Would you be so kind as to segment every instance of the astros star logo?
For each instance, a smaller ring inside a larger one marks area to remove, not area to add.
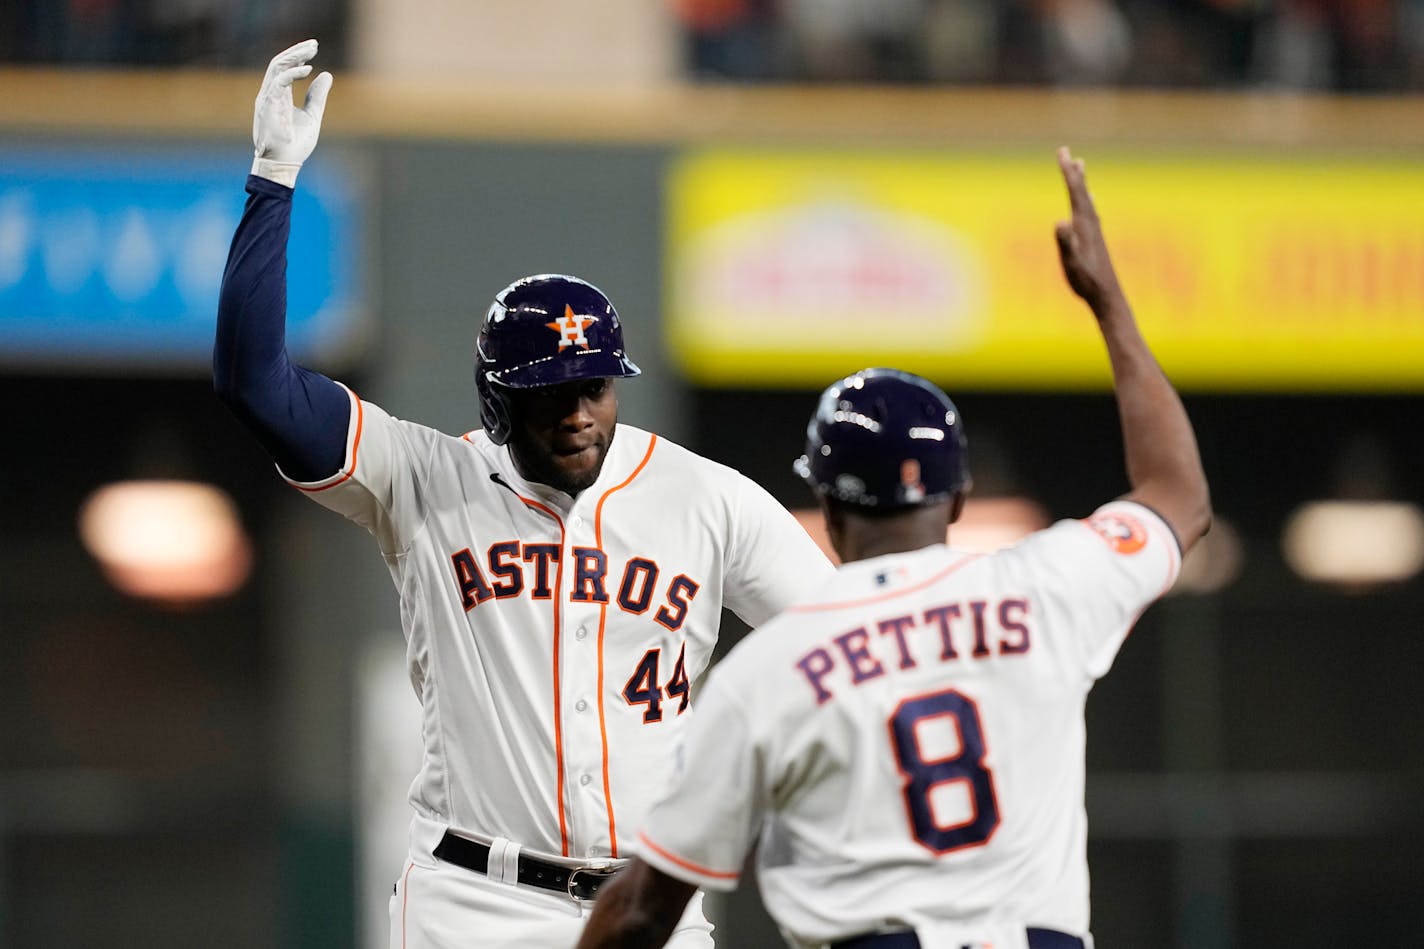
[[[578,346],[588,350],[590,344],[585,334],[585,330],[596,321],[598,317],[576,315],[570,305],[566,304],[564,316],[544,325],[560,334],[559,347],[560,351],[570,346]]]
[[[1118,554],[1133,554],[1143,549],[1147,543],[1146,529],[1135,519],[1123,513],[1114,511],[1096,514],[1087,520],[1087,525],[1101,535]]]

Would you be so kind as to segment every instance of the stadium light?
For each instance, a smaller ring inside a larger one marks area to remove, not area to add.
[[[1395,501],[1358,501],[1334,500],[1311,502],[1301,506],[1288,518],[1281,541],[1285,560],[1298,575],[1310,581],[1360,589],[1376,585],[1407,580],[1424,569],[1424,513],[1417,504]]]
[[[252,564],[252,549],[230,497],[216,486],[196,482],[155,480],[118,482],[100,487],[83,502],[77,523],[82,542],[114,586],[124,594],[170,606],[190,605],[232,594],[247,580]]]

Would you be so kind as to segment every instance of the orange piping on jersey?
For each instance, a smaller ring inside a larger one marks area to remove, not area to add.
[[[563,856],[569,856],[569,848],[564,799],[564,758],[562,748],[560,670],[561,626],[561,591],[563,558],[562,553],[566,543],[565,529],[562,520],[554,510],[539,502],[515,493],[527,507],[541,511],[554,519],[560,530],[560,554],[553,593],[553,671],[554,729],[556,746],[557,800],[562,852]]]
[[[718,879],[736,879],[739,875],[739,871],[726,872],[713,870],[679,857],[664,849],[647,837],[645,833],[640,831],[637,836],[640,842],[666,859],[679,866],[701,875]]]
[[[328,484],[317,487],[308,487],[297,485],[298,489],[309,493],[316,493],[336,486],[351,478],[356,469],[357,455],[362,434],[363,420],[363,412],[361,400],[355,393],[348,390],[356,406],[356,432],[352,447],[350,468],[337,480]]]
[[[1180,569],[1180,553],[1174,540],[1164,543],[1168,550],[1169,562],[1168,577],[1158,595],[1159,598],[1167,593],[1172,587],[1178,578]]]
[[[409,864],[402,881],[401,935],[401,943],[402,949],[405,949],[406,943],[406,921],[408,897],[408,884],[409,876],[415,865],[413,862]]]
[[[602,752],[603,780],[606,807],[608,812],[611,857],[619,857],[608,763],[608,747],[604,703],[604,637],[606,625],[607,603],[600,605],[600,614],[598,638],[597,695]],[[604,503],[610,496],[633,482],[646,466],[652,455],[658,437],[655,433],[650,439],[645,455],[627,479],[605,492],[600,498],[595,509],[595,543],[601,552],[603,548],[601,517]]]
[[[1179,576],[1180,564],[1180,552],[1175,539],[1164,542],[1168,552],[1169,564],[1166,580],[1153,601],[1162,597],[1172,588]],[[1135,613],[1129,622],[1127,635],[1130,636],[1141,616],[1152,603],[1148,603]]]
[[[858,607],[880,602],[916,592],[934,584],[967,564],[984,556],[976,553],[968,555],[955,562],[936,574],[916,584],[905,588],[858,600],[835,603],[805,604],[790,607],[785,611],[800,613],[830,611]]]
[[[1169,537],[1164,541],[1169,554],[1169,565],[1168,578],[1162,590],[1163,595],[1170,589],[1177,579],[1182,565],[1182,552],[1172,527],[1159,517]]]

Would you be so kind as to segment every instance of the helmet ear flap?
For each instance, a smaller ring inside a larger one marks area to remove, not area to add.
[[[493,444],[498,445],[505,444],[512,432],[512,416],[508,396],[498,391],[498,387],[490,381],[485,367],[482,361],[476,367],[476,386],[481,405],[481,425]]]

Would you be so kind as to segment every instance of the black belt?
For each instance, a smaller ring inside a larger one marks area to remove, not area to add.
[[[602,886],[616,875],[621,867],[598,866],[588,867],[567,867],[521,854],[517,859],[517,883],[553,891],[580,900],[592,900]],[[488,874],[490,846],[447,832],[432,852],[438,859],[475,872]]]
[[[832,943],[829,949],[920,949],[921,943],[913,930],[898,931],[867,934]],[[1029,927],[1026,931],[1029,949],[1085,949],[1085,943],[1080,938],[1055,930]]]

